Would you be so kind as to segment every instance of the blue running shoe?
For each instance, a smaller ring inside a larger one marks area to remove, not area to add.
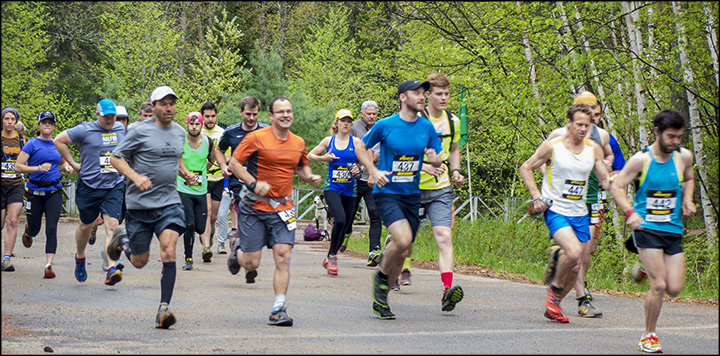
[[[75,257],[76,264],[75,271],[75,275],[76,279],[80,282],[83,282],[87,280],[87,272],[85,266],[85,258],[82,259],[82,261],[78,260],[76,256]]]
[[[105,282],[106,285],[110,286],[114,285],[122,280],[122,275],[121,271],[114,266],[113,266],[108,269],[108,270]]]

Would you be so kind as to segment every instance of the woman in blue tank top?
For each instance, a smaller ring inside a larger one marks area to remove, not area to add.
[[[331,235],[331,244],[327,257],[322,261],[322,266],[327,269],[328,274],[337,275],[338,269],[336,256],[344,239],[344,232],[352,222],[353,217],[356,192],[354,175],[359,174],[360,170],[356,164],[357,160],[356,149],[365,149],[364,143],[359,139],[348,134],[353,122],[352,113],[346,109],[341,109],[336,114],[331,130],[334,135],[326,137],[308,153],[308,160],[313,162],[322,161],[328,162],[328,171],[324,187],[324,197],[334,219]]]
[[[46,243],[45,250],[47,263],[44,272],[44,278],[55,278],[55,273],[52,267],[57,248],[57,229],[62,207],[61,176],[60,169],[68,173],[72,173],[73,169],[61,156],[54,144],[52,134],[56,126],[56,115],[48,111],[43,111],[38,114],[38,126],[39,136],[28,141],[23,147],[17,159],[15,168],[16,172],[27,174],[29,179],[26,185],[24,201],[27,219],[27,223],[23,236],[23,243],[25,247],[31,247],[33,238],[39,233],[42,226],[42,215],[46,216]]]

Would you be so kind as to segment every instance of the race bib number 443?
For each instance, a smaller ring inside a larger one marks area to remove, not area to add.
[[[394,157],[392,165],[392,182],[412,182],[415,176],[419,170],[420,160],[418,155],[399,155]]]
[[[663,190],[657,190],[655,191],[648,191],[646,202],[647,215],[645,216],[646,221],[657,222],[668,222],[672,220],[672,214],[675,208],[677,199],[675,190],[661,191]]]

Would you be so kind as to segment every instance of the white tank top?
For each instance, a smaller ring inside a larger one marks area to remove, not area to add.
[[[572,152],[565,147],[562,136],[551,141],[553,151],[551,161],[543,178],[541,192],[543,196],[553,199],[553,205],[549,208],[554,212],[566,216],[582,216],[588,214],[586,205],[587,183],[589,175],[594,166],[595,156],[595,147],[592,140],[583,139],[583,149],[579,152]]]

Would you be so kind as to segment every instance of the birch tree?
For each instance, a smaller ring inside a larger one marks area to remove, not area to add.
[[[630,9],[630,4],[626,1],[622,1],[621,6],[626,22],[628,37],[632,54],[633,74],[635,89],[636,108],[638,117],[639,125],[638,131],[639,135],[639,143],[640,147],[644,147],[648,145],[647,121],[646,113],[647,111],[645,94],[641,79],[641,67],[638,58],[642,55],[640,50],[641,42],[641,38],[638,38],[639,33],[635,26],[635,20],[631,14],[635,11]]]
[[[713,209],[708,194],[706,185],[701,183],[709,182],[705,169],[706,165],[701,126],[695,87],[692,68],[691,68],[686,47],[688,42],[685,33],[685,26],[682,19],[682,11],[679,3],[675,1],[672,4],[673,11],[678,18],[676,22],[678,33],[678,45],[680,54],[681,64],[683,68],[684,79],[687,84],[687,98],[689,106],[690,122],[693,144],[693,149],[696,163],[695,167],[700,177],[701,182],[700,186],[701,200],[701,204],[703,211],[703,217],[705,222],[708,242],[712,245],[717,237],[717,230],[716,221],[713,215]]]

